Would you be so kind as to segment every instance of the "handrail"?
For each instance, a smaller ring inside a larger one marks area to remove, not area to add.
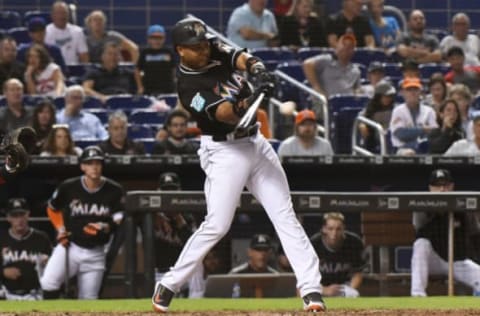
[[[279,70],[274,70],[274,74],[296,87],[304,91],[312,96],[317,98],[320,100],[320,104],[322,108],[324,126],[319,126],[319,130],[324,133],[324,138],[328,140],[330,135],[329,130],[329,116],[327,104],[328,104],[326,98],[321,94],[309,87],[295,79],[283,72]]]
[[[376,130],[379,135],[380,143],[380,155],[384,156],[387,152],[386,147],[385,133],[383,127],[378,123],[361,115],[360,115],[355,118],[353,126],[352,135],[352,154],[354,155],[358,153],[367,156],[371,156],[375,155],[375,154],[356,144],[357,140],[358,126],[360,122],[365,124],[371,127]]]

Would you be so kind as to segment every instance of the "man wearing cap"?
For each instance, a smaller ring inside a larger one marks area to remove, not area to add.
[[[268,264],[272,254],[273,246],[271,240],[269,236],[265,234],[256,234],[251,239],[249,247],[247,251],[248,261],[235,267],[231,269],[230,274],[253,273],[280,273]]]
[[[164,46],[166,38],[165,28],[161,25],[156,24],[150,26],[147,31],[147,47],[141,49],[140,54],[135,71],[135,78],[137,86],[137,93],[142,94],[153,95],[165,93],[171,93],[175,92],[175,82],[174,73],[176,64],[174,58],[172,50]],[[162,80],[157,79],[162,77]]]
[[[327,97],[337,94],[354,94],[360,87],[361,72],[357,65],[353,64],[351,60],[353,56],[356,43],[355,37],[350,34],[341,36],[335,50],[336,59],[329,54],[323,54],[311,57],[305,60],[303,64],[303,69],[306,77],[313,89]]]
[[[17,59],[21,62],[25,63],[28,50],[33,44],[37,44],[41,45],[46,48],[46,49],[52,58],[55,64],[61,67],[63,73],[66,73],[66,65],[61,51],[59,47],[55,45],[48,44],[45,42],[46,30],[46,24],[45,20],[41,17],[34,17],[28,21],[28,32],[30,37],[32,41],[31,43],[21,43],[18,49]]]
[[[444,155],[447,156],[475,156],[480,155],[480,115],[476,115],[473,119],[473,123],[471,126],[473,134],[473,139],[466,138],[458,140],[451,145],[447,150]]]
[[[404,79],[402,85],[402,91],[405,102],[394,108],[390,122],[390,126],[392,145],[399,150],[397,154],[402,154],[407,155],[417,153],[419,142],[427,137],[428,133],[433,129],[438,127],[435,110],[431,107],[421,103],[421,93],[422,85],[420,79],[410,77]]]
[[[226,32],[229,39],[240,47],[250,49],[271,46],[276,46],[277,42],[278,30],[275,17],[271,11],[267,7],[267,0],[248,0],[248,2],[237,8],[233,11],[229,19]]]
[[[330,212],[323,215],[323,223],[320,231],[311,237],[310,239],[320,259],[320,269],[322,276],[323,295],[328,296],[335,296],[356,297],[360,296],[358,291],[363,279],[362,272],[366,266],[366,262],[364,256],[364,246],[362,241],[359,236],[345,229],[345,220],[343,214],[336,212]]]
[[[431,274],[448,274],[448,245],[449,217],[448,213],[432,212],[413,212],[413,222],[416,232],[416,239],[413,245],[413,251],[411,265],[411,296],[427,296],[426,289],[428,285],[428,276]],[[453,273],[454,279],[471,287],[473,291],[480,292],[480,265],[471,260],[468,256],[467,252],[469,236],[472,228],[469,222],[472,215],[464,212],[454,213],[453,233],[454,235]],[[429,180],[429,191],[439,194],[446,192],[450,192],[454,190],[454,182],[450,172],[445,169],[436,169],[431,174]]]
[[[26,59],[20,60],[16,59],[17,55],[17,44],[14,38],[7,36],[0,39],[0,82],[1,88],[7,80],[12,79],[17,79],[24,83],[24,74],[26,69],[25,65]]]
[[[439,47],[439,43],[436,37],[425,33],[426,20],[422,10],[413,10],[410,15],[408,23],[409,27],[409,32],[401,35],[397,43],[397,53],[403,58],[413,58],[418,64],[427,63],[436,63],[441,61],[442,57]]]
[[[298,113],[295,119],[295,135],[283,140],[278,149],[278,154],[281,158],[287,156],[318,156],[333,155],[333,151],[330,142],[327,140],[318,136],[318,133],[316,117],[313,111],[307,109],[299,112]]]
[[[367,78],[369,83],[367,84],[362,85],[361,88],[362,93],[370,97],[371,99],[374,95],[374,91],[377,84],[382,81],[385,77],[385,71],[384,67],[382,63],[377,61],[374,61],[369,64],[368,69]]]
[[[48,202],[47,213],[57,232],[57,244],[40,280],[45,299],[59,298],[60,290],[68,272],[68,277],[77,276],[78,298],[83,299],[97,299],[106,266],[105,246],[123,217],[124,205],[124,192],[121,185],[110,179],[102,176],[103,168],[104,154],[98,146],[87,146],[80,157],[80,165],[83,175],[79,177],[70,178],[60,184]]]
[[[51,252],[51,244],[47,235],[43,232],[30,227],[28,221],[30,211],[24,198],[12,198],[8,200],[6,212],[6,217],[10,226],[9,230],[0,230],[0,287],[4,290],[6,300],[38,300],[42,299],[42,294],[39,281],[46,263]]]
[[[342,10],[335,14],[328,17],[326,24],[327,37],[328,43],[331,48],[336,48],[339,38],[345,34],[350,34],[358,41],[358,47],[366,47],[375,48],[375,42],[372,30],[369,23],[368,18],[362,15],[362,10],[363,0],[342,0]]]
[[[451,67],[451,71],[445,74],[445,81],[452,84],[463,84],[469,88],[472,94],[476,95],[480,88],[480,67],[465,66],[465,54],[462,48],[457,46],[452,46],[446,53],[446,58]]]

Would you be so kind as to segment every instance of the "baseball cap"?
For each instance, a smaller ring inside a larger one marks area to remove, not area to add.
[[[374,61],[370,63],[368,67],[368,71],[369,73],[371,72],[378,71],[385,72],[385,71],[384,67],[382,63],[377,61]]]
[[[29,212],[29,210],[26,200],[22,198],[12,198],[8,200],[6,212],[7,215],[18,214],[25,213]]]
[[[381,81],[375,86],[374,93],[374,94],[379,95],[384,95],[389,96],[394,95],[396,94],[396,90],[392,84],[387,81]]]
[[[402,83],[402,88],[405,89],[412,88],[416,88],[421,89],[422,87],[422,85],[420,79],[415,77],[408,77],[404,79]]]
[[[28,23],[28,31],[31,32],[35,32],[45,30],[46,26],[46,20],[41,17],[35,17],[31,19],[30,19]]]
[[[316,117],[314,112],[310,110],[306,109],[297,113],[295,120],[295,124],[297,125],[301,124],[307,120],[309,120],[316,121]]]
[[[444,169],[437,169],[433,171],[432,172],[430,176],[429,183],[431,186],[440,182],[444,182],[449,183],[453,182],[453,179],[450,172],[448,170]]]
[[[349,40],[353,42],[354,46],[358,45],[357,44],[356,37],[351,33],[347,33],[343,35],[338,39],[343,43],[345,41]]]
[[[161,25],[156,24],[149,26],[149,27],[147,31],[147,35],[150,36],[165,36],[165,28]]]
[[[258,234],[254,235],[250,242],[250,247],[251,249],[260,250],[268,250],[272,248],[272,245],[271,240],[269,236],[265,234]]]
[[[104,154],[102,150],[99,146],[89,146],[85,148],[80,157],[80,162],[82,163],[88,161],[94,160],[98,160],[103,161],[104,159]]]
[[[162,173],[159,177],[159,189],[164,190],[179,190],[181,187],[181,185],[179,177],[176,173],[172,172],[164,172],[166,173]]]

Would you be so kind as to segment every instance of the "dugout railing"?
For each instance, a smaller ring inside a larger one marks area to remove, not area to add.
[[[469,212],[478,211],[480,192],[446,192],[442,193],[418,192],[292,192],[292,202],[297,213],[328,212],[375,212],[379,214],[385,212],[397,213],[410,212],[449,212],[449,230],[445,233],[448,238],[449,259],[448,288],[448,294],[453,296],[453,212]],[[141,218],[144,234],[144,275],[145,279],[144,288],[149,294],[153,290],[155,281],[155,252],[153,230],[153,212],[175,212],[187,210],[191,212],[206,212],[205,194],[201,191],[128,191],[126,199],[126,244],[125,283],[127,287],[127,296],[132,298],[136,296],[135,291],[135,285],[136,222]],[[249,193],[243,193],[237,211],[252,212],[264,211],[259,203]],[[380,272],[379,283],[385,282],[388,271],[388,266],[380,266]],[[387,258],[380,258],[380,265],[388,264]],[[389,256],[384,251],[383,256]]]

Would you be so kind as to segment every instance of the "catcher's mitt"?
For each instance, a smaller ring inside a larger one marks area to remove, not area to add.
[[[28,127],[22,127],[12,131],[5,135],[0,145],[0,152],[4,152],[6,156],[6,168],[8,172],[13,173],[21,171],[27,168],[29,161],[29,154],[34,148],[36,140],[36,133],[32,128]]]

